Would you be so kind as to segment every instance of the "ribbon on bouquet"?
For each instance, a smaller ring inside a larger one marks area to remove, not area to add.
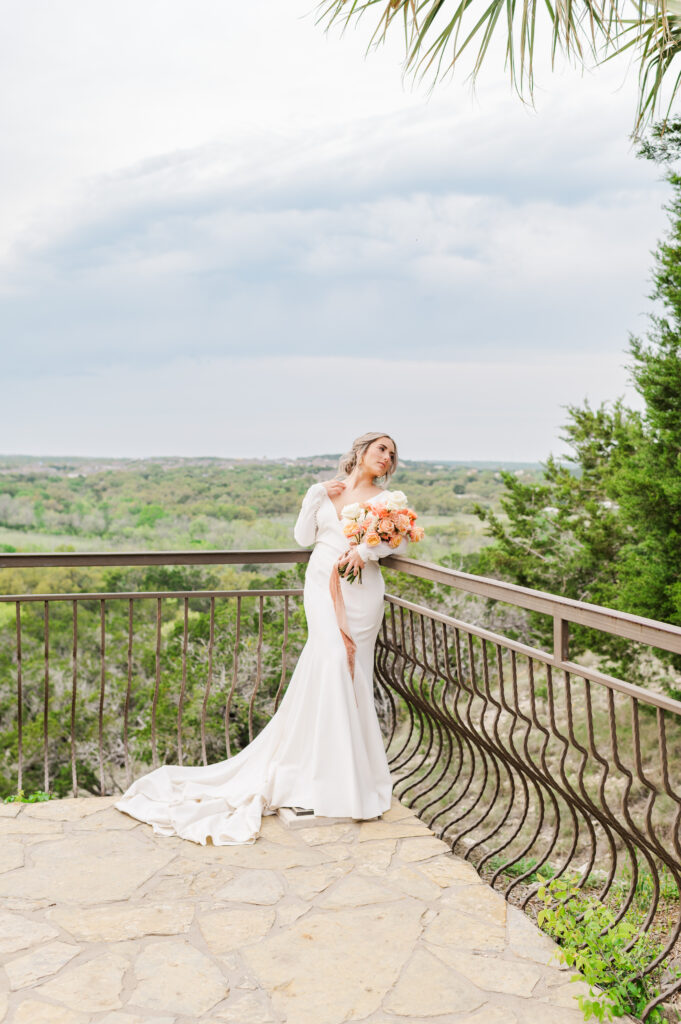
[[[346,652],[349,670],[352,679],[356,705],[358,705],[354,679],[356,644],[350,633],[337,565],[333,565],[330,578],[330,591],[334,609]]]

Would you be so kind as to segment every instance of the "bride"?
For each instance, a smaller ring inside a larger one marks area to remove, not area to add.
[[[373,663],[375,642],[383,615],[384,583],[377,559],[383,555],[400,553],[407,541],[392,549],[384,541],[370,549],[365,543],[349,547],[338,516],[344,506],[354,502],[363,503],[385,493],[376,480],[388,481],[398,465],[395,441],[384,433],[367,433],[358,438],[339,464],[341,477],[312,485],[305,494],[294,530],[295,541],[304,546],[315,543],[305,573],[304,605],[309,633],[279,709],[257,737],[235,756],[215,764],[192,767],[165,765],[136,780],[115,805],[119,810],[150,824],[158,835],[176,835],[201,844],[230,845],[255,842],[263,815],[282,807],[304,807],[323,817],[375,818],[390,807],[392,787],[387,760],[373,699]],[[338,565],[347,572],[363,569],[361,583],[339,578]]]

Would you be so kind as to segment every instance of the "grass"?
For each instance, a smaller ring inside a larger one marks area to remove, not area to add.
[[[19,792],[5,798],[2,802],[6,804],[15,803],[32,803],[45,802],[53,799],[52,795],[43,791],[39,790],[27,795],[22,789]]]
[[[495,873],[499,868],[503,868],[502,875],[512,878],[516,878],[523,875],[528,871],[532,872],[523,880],[532,883],[551,878],[555,875],[555,868],[548,862],[540,866],[537,872],[533,870],[538,862],[536,858],[524,857],[504,868],[505,859],[499,856],[495,856],[485,863],[485,873]]]

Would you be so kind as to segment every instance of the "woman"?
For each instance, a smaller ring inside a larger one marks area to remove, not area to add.
[[[314,484],[306,493],[293,533],[299,545],[315,544],[305,574],[304,602],[309,634],[279,709],[255,740],[233,757],[212,765],[194,767],[162,766],[132,783],[115,807],[151,825],[157,834],[176,835],[202,844],[229,845],[255,842],[263,814],[284,806],[303,806],[324,817],[375,818],[390,807],[392,789],[387,760],[373,700],[373,668],[374,646],[383,615],[384,582],[378,566],[379,556],[401,552],[407,541],[392,549],[384,541],[370,549],[365,543],[349,547],[338,516],[343,506],[355,502],[364,503],[384,492],[376,480],[388,481],[397,466],[397,448],[388,434],[368,433],[357,439],[338,465],[345,478]],[[348,582],[337,575],[339,566],[346,572],[362,569],[362,582]]]

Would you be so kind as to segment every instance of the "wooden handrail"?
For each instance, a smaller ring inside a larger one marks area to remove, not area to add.
[[[493,579],[462,572],[431,563],[398,555],[390,555],[381,560],[385,567],[485,598],[499,601],[551,616],[554,621],[554,656],[560,661],[569,661],[568,623],[574,623],[681,655],[681,627],[616,610]],[[311,551],[303,549],[254,549],[250,550],[208,551],[56,552],[48,553],[0,553],[0,568],[96,566],[263,564],[302,563],[309,561]]]

